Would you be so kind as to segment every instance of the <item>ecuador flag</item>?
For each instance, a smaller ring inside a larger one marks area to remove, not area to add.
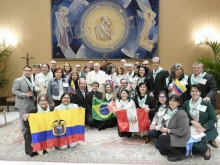
[[[116,116],[111,112],[109,110],[107,106],[108,106],[109,102],[104,101],[96,98],[97,97],[94,97],[92,103],[92,115],[93,119],[101,121],[104,121],[114,117]]]
[[[173,87],[174,91],[178,94],[176,95],[180,95],[178,96],[182,95],[187,89],[182,83],[181,84],[179,80],[175,80]]]
[[[39,151],[55,146],[60,146],[67,145],[74,142],[80,141],[84,141],[84,137],[85,129],[84,131],[85,121],[85,109],[83,108],[71,108],[73,109],[56,111],[46,113],[42,113],[30,114],[29,118],[28,119],[30,127],[31,132],[32,142],[33,152]]]

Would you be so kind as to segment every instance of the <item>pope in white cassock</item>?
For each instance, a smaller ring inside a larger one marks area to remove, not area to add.
[[[91,91],[92,89],[92,84],[95,80],[96,81],[99,83],[99,87],[98,91],[103,92],[105,87],[104,84],[105,86],[106,77],[106,73],[104,71],[100,70],[100,67],[98,63],[95,63],[94,66],[94,70],[88,73],[87,79],[86,82],[87,80],[87,85],[88,91]]]

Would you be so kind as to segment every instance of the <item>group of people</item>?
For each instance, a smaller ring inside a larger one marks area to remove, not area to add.
[[[189,76],[185,75],[182,64],[174,64],[171,68],[170,73],[160,66],[160,60],[157,56],[152,59],[152,71],[150,68],[150,64],[148,60],[144,60],[143,62],[127,63],[125,59],[121,60],[120,67],[103,59],[101,66],[97,63],[90,61],[81,72],[81,64],[76,64],[74,70],[69,63],[65,63],[62,69],[56,66],[56,61],[52,60],[50,64],[39,64],[33,66],[34,70],[32,75],[32,69],[29,65],[24,67],[22,77],[15,79],[12,89],[12,93],[17,96],[15,106],[19,112],[22,129],[25,139],[29,139],[25,141],[29,147],[26,151],[27,154],[32,155],[30,142],[30,130],[28,124],[28,114],[35,112],[37,106],[37,113],[43,113],[55,110],[64,110],[76,107],[82,107],[86,109],[85,123],[92,127],[96,127],[99,131],[117,125],[117,118],[112,118],[105,121],[100,121],[92,119],[92,101],[94,97],[109,102],[113,99],[115,101],[117,109],[136,110],[136,108],[144,108],[149,117],[150,127],[148,131],[139,133],[141,136],[145,136],[145,142],[147,143],[152,139],[157,139],[155,143],[156,147],[162,155],[167,155],[169,161],[178,161],[183,159],[183,153],[191,136],[192,128],[198,134],[204,132],[206,136],[202,137],[199,141],[193,143],[192,152],[195,154],[203,154],[205,160],[209,160],[212,155],[207,143],[216,148],[218,147],[215,139],[218,135],[215,125],[216,121],[215,108],[215,98],[217,89],[215,80],[213,76],[203,71],[203,64],[198,62],[193,64],[193,74]],[[176,81],[187,89],[181,93],[175,89]],[[122,132],[118,131],[119,136],[123,137],[125,136],[130,137],[134,134],[130,132]],[[69,147],[76,147],[78,143],[72,143]],[[47,152],[54,151],[54,148],[48,148]],[[61,146],[60,149],[67,149],[68,146]],[[37,155],[42,155],[44,151],[40,151]]]

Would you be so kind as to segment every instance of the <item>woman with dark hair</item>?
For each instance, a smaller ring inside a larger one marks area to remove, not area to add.
[[[70,89],[70,93],[73,95],[75,95],[76,92],[74,91],[79,88],[79,84],[78,86],[79,80],[79,76],[78,72],[74,71],[72,71],[69,76],[68,81],[68,82]]]
[[[71,95],[70,93],[63,93],[60,99],[61,104],[55,107],[54,110],[67,110],[73,108],[78,108],[78,105],[76,104],[70,103]],[[68,148],[69,145],[70,148],[74,148],[77,147],[78,143],[79,142],[73,142],[67,145],[60,146],[59,149],[64,150]]]
[[[42,94],[47,94],[48,83],[49,81],[53,76],[51,72],[50,73],[50,69],[49,64],[43,63],[41,66],[41,68],[42,72],[36,75],[35,80],[35,88],[38,94],[38,96]]]
[[[150,130],[149,129],[148,133],[150,137],[150,139],[157,138],[158,138],[161,133],[160,130],[162,123],[162,122],[164,115],[166,112],[168,108],[168,99],[169,99],[166,91],[161,91],[159,94],[159,96],[156,106],[155,114],[152,123],[151,121]]]
[[[180,96],[174,94],[170,96],[169,101],[169,107],[163,118],[162,125],[163,126],[159,129],[162,133],[159,137],[156,142],[156,148],[159,149],[160,153],[167,156],[168,161],[173,161],[171,162],[179,161],[183,160],[183,155],[182,151],[186,146],[187,143],[190,138],[191,135],[189,125],[189,119],[185,111],[181,109],[182,105],[182,101],[180,97]]]
[[[124,109],[129,111],[134,110],[136,110],[135,102],[131,99],[129,97],[129,91],[127,89],[123,89],[120,91],[120,95],[118,100],[116,100],[116,108],[120,110],[120,109]],[[124,137],[125,136],[130,137],[132,136],[132,132],[120,132],[118,127],[118,133],[120,137]]]
[[[116,71],[115,73],[116,69],[116,66],[113,64],[111,64],[107,66],[106,79],[106,83],[108,83],[112,85],[116,84],[114,83],[116,82],[112,80],[114,79],[113,76],[115,77],[116,75]]]
[[[140,66],[140,68],[138,70],[137,83],[136,87],[137,91],[138,91],[137,87],[138,88],[140,83],[143,82],[145,83],[147,87],[149,92],[151,92],[153,89],[153,77],[149,77],[148,74],[149,69],[148,68],[144,66]]]
[[[187,91],[183,92],[183,93],[179,91],[179,86],[177,86],[177,83],[179,83],[187,89],[188,87],[188,76],[184,74],[183,66],[180,64],[177,63],[175,64],[171,67],[170,75],[167,79],[166,77],[166,86],[165,90],[169,91],[168,92],[168,96],[170,96],[174,94],[180,95],[181,99],[182,99],[183,103],[187,100],[188,100],[188,93]]]
[[[190,121],[192,135],[197,134],[203,133],[207,136],[202,137],[200,141],[193,143],[192,153],[196,154],[200,153],[203,154],[205,160],[209,160],[211,158],[211,154],[210,149],[207,145],[207,142],[214,140],[218,135],[217,128],[216,130],[215,124],[217,121],[215,111],[213,107],[210,102],[202,100],[201,95],[201,91],[200,87],[197,83],[196,85],[192,85],[190,93],[192,97],[189,101],[186,101],[184,105],[186,113],[187,113]]]
[[[86,78],[87,76],[90,71],[90,69],[88,65],[85,65],[83,69],[83,72],[85,75]]]
[[[116,88],[120,88],[120,83],[121,79],[127,79],[126,72],[125,73],[125,68],[120,66],[118,66],[115,73],[112,77],[112,81],[113,80],[116,87]]]
[[[38,154],[38,156],[43,156],[43,151],[33,152],[33,149],[31,145],[32,139],[30,130],[29,121],[28,123],[29,114],[27,113],[23,115],[24,123],[27,129],[24,135],[25,143],[25,150],[26,154],[30,155],[31,157]],[[50,112],[50,109],[48,103],[48,99],[46,95],[39,95],[37,103],[37,113],[45,113]],[[47,148],[46,151],[49,152],[55,151],[55,148],[53,147],[49,148]],[[32,111],[34,112],[29,112],[32,113],[36,113],[36,111]]]
[[[65,80],[63,70],[60,68],[56,68],[54,71],[54,73],[55,77],[50,80],[48,84],[48,87],[47,94],[50,106],[51,110],[52,109],[60,104],[60,99],[62,95],[70,90],[68,82]]]
[[[68,62],[64,64],[63,68],[64,74],[66,79],[68,79],[69,76],[72,71],[72,65],[71,67],[70,62],[69,64]]]
[[[37,74],[41,73],[41,65],[39,64],[34,64],[33,67],[33,72],[32,77],[35,82],[35,78]]]
[[[116,95],[113,89],[113,86],[111,84],[107,83],[105,85],[105,89],[102,95],[102,100],[109,102],[113,99],[117,98],[116,97]],[[103,121],[97,121],[96,119],[97,125],[99,125],[98,131],[99,129],[99,131],[106,128],[111,128],[115,126],[116,126],[117,122],[116,118],[110,118],[110,119]]]
[[[143,82],[139,83],[139,84],[136,96],[134,100],[137,108],[144,108],[147,113],[148,111],[149,119],[151,122],[153,118],[155,113],[156,103],[154,97],[150,96],[150,94],[149,94],[147,86],[145,82]],[[142,133],[142,137],[143,136],[147,135],[146,138],[145,143],[148,143],[150,140],[149,135],[148,137],[148,132],[145,132],[145,134]]]

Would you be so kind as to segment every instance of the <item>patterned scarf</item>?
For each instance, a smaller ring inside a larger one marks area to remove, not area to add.
[[[202,100],[201,96],[193,106],[192,101],[192,97],[189,102],[190,112],[193,116],[195,116],[197,111],[197,107],[200,103],[201,105]]]
[[[129,101],[127,99],[126,101],[120,100],[121,109],[122,108],[124,108],[126,104],[128,104]]]
[[[61,110],[67,110],[73,108],[73,104],[71,103],[67,104],[69,105],[64,105],[62,102],[60,105]]]
[[[110,93],[106,93],[106,100],[109,101],[111,100],[113,96],[112,93],[108,94]]]
[[[153,70],[153,76],[155,82],[155,79],[158,73],[162,71],[163,69],[164,68],[160,67],[156,70],[157,71]]]
[[[173,110],[172,110],[169,108],[167,112],[167,114],[170,120],[174,114],[177,113],[178,109],[179,108],[177,108]]]
[[[50,112],[50,109],[48,105],[47,106],[46,110],[42,109],[38,103],[37,108],[38,109],[37,113],[43,113]]]
[[[34,82],[32,78],[31,79],[30,77],[31,81],[25,76],[23,74],[23,77],[27,83],[31,91],[33,91],[34,83],[32,82]]]
[[[194,74],[191,76],[191,85],[198,84],[198,82],[208,73],[205,72],[196,80],[195,81]]]
[[[142,109],[145,104],[147,97],[147,93],[141,100],[139,96],[138,98],[138,102],[140,107],[141,107]]]

